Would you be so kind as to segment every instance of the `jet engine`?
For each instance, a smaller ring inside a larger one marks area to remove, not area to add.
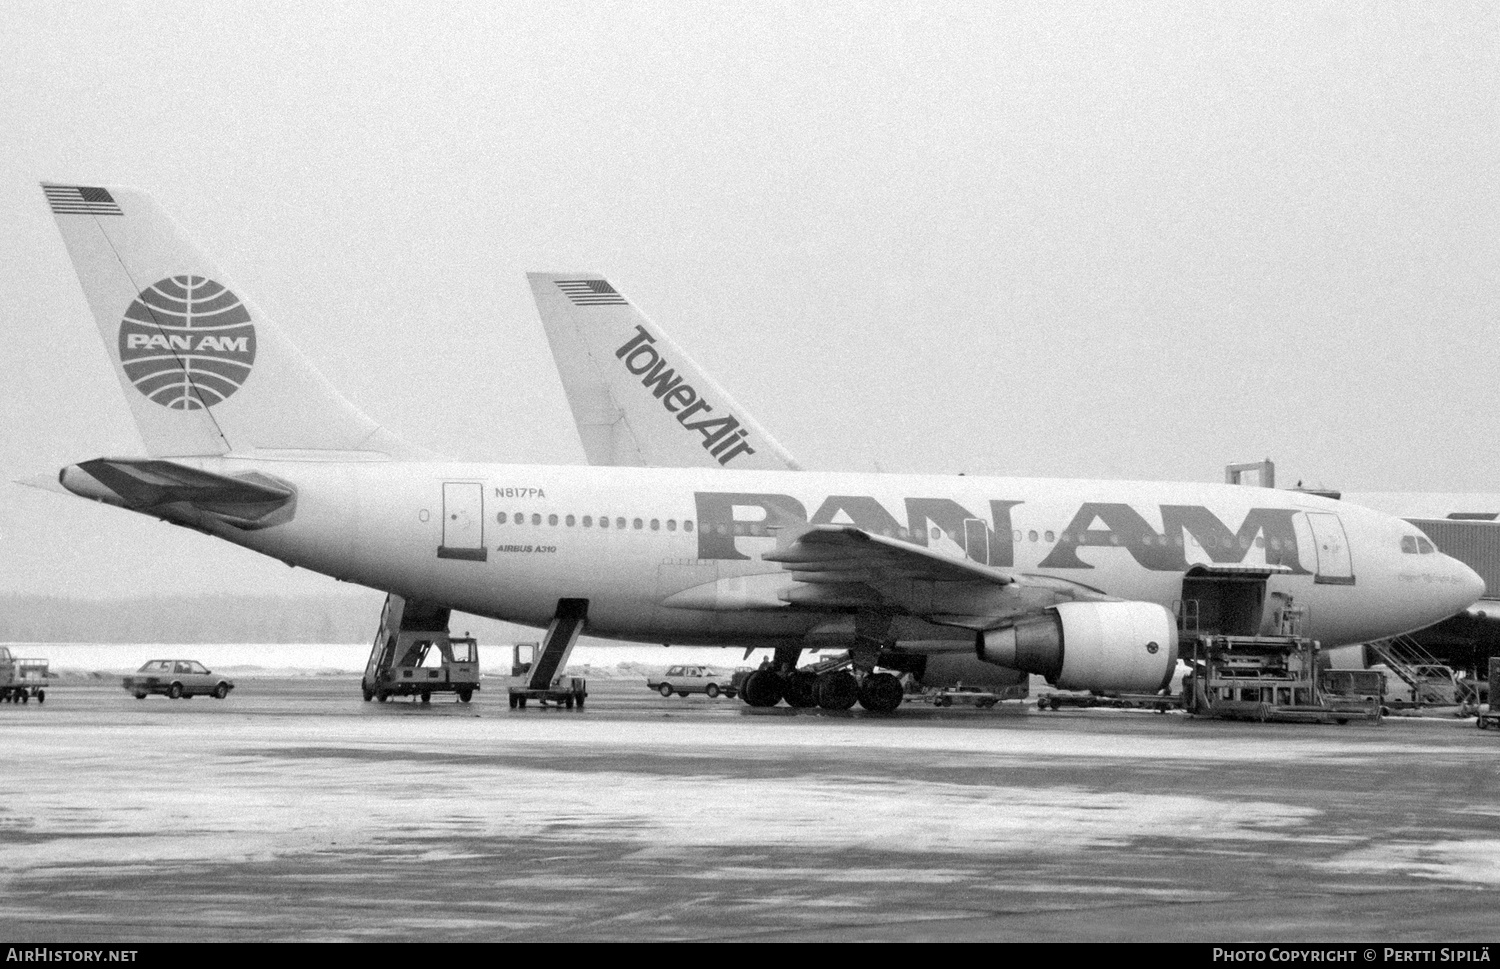
[[[978,658],[986,662],[1044,676],[1050,683],[1061,688],[1107,692],[1155,693],[1169,684],[1177,663],[1178,639],[1174,613],[1159,604],[1129,601],[1064,603],[1050,608],[1042,615],[1025,619],[1007,628],[980,632],[975,640]]]

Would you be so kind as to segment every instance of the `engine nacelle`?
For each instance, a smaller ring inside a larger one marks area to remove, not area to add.
[[[979,660],[1041,675],[1059,688],[1096,691],[1153,693],[1168,686],[1175,670],[1178,653],[1178,637],[1174,613],[1159,604],[1144,602],[1106,602],[1102,603],[1065,603],[1049,608],[1044,615],[1023,620],[1008,628],[980,633],[975,642]]]

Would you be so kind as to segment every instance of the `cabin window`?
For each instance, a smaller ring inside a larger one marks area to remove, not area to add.
[[[632,527],[636,530],[641,530],[643,527],[643,521],[639,518],[635,518],[632,523]]]
[[[593,523],[592,516],[586,515],[582,517],[582,526],[585,528],[591,528]]]
[[[935,527],[931,529],[930,535],[931,541],[939,541],[942,537],[942,533],[941,529]]]
[[[497,513],[497,524],[506,524],[507,520],[507,514],[503,512]]]
[[[626,528],[626,519],[623,517],[616,517],[615,522],[616,528],[622,530]]]
[[[606,529],[610,527],[610,519],[606,516],[600,516],[599,521],[599,527]]]
[[[514,514],[514,523],[525,525],[525,516],[523,512],[518,512]]]
[[[540,526],[542,522],[542,516],[538,513],[533,513],[532,518],[532,524],[535,526]]]
[[[676,530],[677,523],[676,523],[675,519],[667,519],[667,530],[671,532]]]
[[[692,532],[694,528],[694,523],[690,520],[685,520],[683,524],[683,528],[685,532]]]
[[[1012,537],[1013,543],[1020,543],[1023,539],[1023,534],[1021,530],[1017,529],[1013,531]]]
[[[558,523],[558,516],[555,514],[553,514],[548,516],[548,522],[549,526],[556,526]]]
[[[1031,530],[1028,534],[1028,540],[1034,543],[1038,541],[1038,534],[1036,530]]]
[[[650,519],[650,530],[656,531],[660,529],[660,519]]]
[[[565,517],[565,523],[567,527],[573,527],[575,524],[575,517],[570,514]]]
[[[1044,537],[1047,542],[1053,542],[1055,538],[1054,532],[1050,530],[1047,530]]]

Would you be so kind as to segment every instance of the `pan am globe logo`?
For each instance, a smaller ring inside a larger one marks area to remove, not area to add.
[[[204,276],[180,275],[161,280],[141,292],[127,310],[119,330],[119,354],[126,376],[138,390],[152,401],[174,410],[201,410],[222,402],[240,388],[250,373],[256,354],[255,329],[248,312],[233,291]]]

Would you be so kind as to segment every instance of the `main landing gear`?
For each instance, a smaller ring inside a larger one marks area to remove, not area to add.
[[[752,707],[773,707],[784,700],[793,708],[808,708],[815,706],[832,711],[847,711],[857,703],[866,710],[877,713],[891,713],[899,707],[904,697],[903,685],[895,675],[885,672],[869,672],[859,679],[847,669],[839,668],[819,673],[803,670],[796,670],[788,673],[768,668],[755,671],[745,679],[741,696]]]

